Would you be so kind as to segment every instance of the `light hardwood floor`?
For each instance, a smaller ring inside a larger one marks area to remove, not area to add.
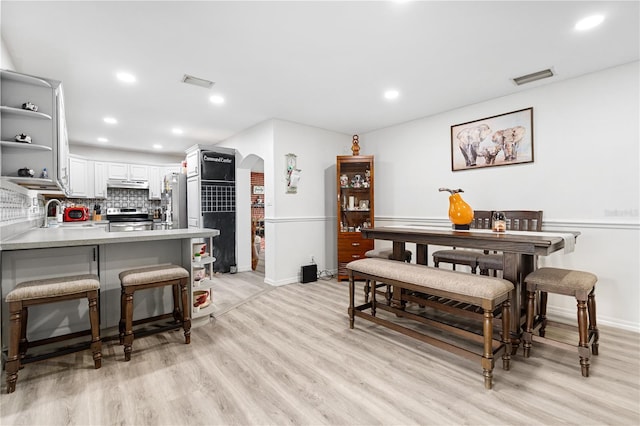
[[[192,331],[191,345],[184,345],[181,332],[169,332],[136,339],[131,362],[124,363],[122,348],[114,341],[104,344],[102,369],[94,371],[90,352],[82,352],[27,365],[19,374],[16,393],[5,394],[3,373],[0,424],[151,425],[264,425],[463,424],[512,425],[527,424],[636,425],[640,423],[640,335],[601,326],[600,355],[592,359],[591,378],[582,378],[576,354],[545,345],[534,346],[531,358],[523,359],[521,350],[512,360],[510,372],[502,370],[499,360],[494,371],[494,390],[484,390],[480,365],[357,318],[355,330],[349,330],[347,314],[347,284],[333,280],[271,288],[262,284],[258,273],[223,274],[213,292],[216,303],[216,318]]]

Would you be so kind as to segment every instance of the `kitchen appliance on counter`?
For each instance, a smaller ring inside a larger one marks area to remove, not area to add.
[[[162,190],[162,204],[165,208],[164,216],[162,224],[156,229],[178,229],[187,228],[187,216],[186,175],[179,173],[172,173],[164,176]]]
[[[153,221],[149,216],[148,208],[144,207],[142,208],[107,208],[107,219],[109,222],[109,232],[125,232],[130,231],[153,230]]]
[[[89,208],[82,206],[71,206],[73,207],[68,207],[64,209],[63,220],[64,222],[68,222],[85,221],[89,220]]]

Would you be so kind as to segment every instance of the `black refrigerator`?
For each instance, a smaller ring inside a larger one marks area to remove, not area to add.
[[[236,272],[236,198],[235,175],[235,150],[222,148],[218,151],[201,151],[200,159],[201,203],[202,223],[204,228],[219,229],[220,235],[214,239],[213,255],[216,259],[214,266],[214,272]]]

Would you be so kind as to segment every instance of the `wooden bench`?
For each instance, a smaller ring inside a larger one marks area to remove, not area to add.
[[[510,314],[510,294],[514,287],[511,282],[498,278],[481,276],[377,258],[367,258],[351,262],[346,266],[349,274],[349,306],[348,311],[351,329],[355,328],[353,319],[357,316],[456,354],[474,360],[481,358],[485,388],[491,389],[495,354],[502,350],[503,369],[510,370],[511,345],[510,333],[502,332],[502,341],[493,341],[493,311],[500,306],[502,313],[502,330],[509,330]],[[477,306],[483,310],[482,337],[477,333],[406,311],[396,307],[377,303],[375,292],[371,292],[371,301],[358,306],[354,306],[355,292],[354,275],[374,281],[382,281],[393,286],[394,291],[423,293]],[[375,315],[377,308],[433,327],[483,344],[483,353],[479,354],[457,345],[412,329]],[[365,312],[369,308],[370,313]]]

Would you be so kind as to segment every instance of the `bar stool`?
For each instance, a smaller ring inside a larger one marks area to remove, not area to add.
[[[529,357],[534,328],[534,304],[536,291],[540,291],[539,315],[535,324],[540,326],[539,335],[544,338],[547,324],[546,309],[548,293],[566,295],[575,297],[577,301],[577,309],[579,340],[578,347],[582,376],[589,377],[590,354],[589,345],[591,341],[591,353],[598,356],[599,336],[596,321],[595,285],[598,278],[593,274],[586,272],[547,267],[539,269],[529,274],[525,279],[527,291],[527,306],[526,329],[523,335],[524,356]]]
[[[189,271],[177,265],[160,265],[123,271],[119,275],[121,283],[121,318],[119,324],[119,330],[120,344],[124,346],[125,361],[130,361],[134,337],[133,328],[133,296],[136,291],[167,286],[172,286],[173,294],[173,317],[177,324],[170,328],[184,328],[185,344],[190,344],[190,330],[191,326],[190,313],[187,298],[187,286],[189,279]],[[163,314],[135,321],[135,325],[156,320],[167,317],[169,315]],[[182,309],[180,305],[180,298],[182,303]]]
[[[373,249],[365,252],[365,257],[369,258],[392,259],[393,257],[393,249]],[[391,286],[383,283],[375,284],[375,289],[386,285],[385,298],[389,305],[391,298]],[[365,303],[368,303],[368,300],[371,289],[371,285],[370,280],[366,280],[364,288]],[[405,250],[402,255],[402,261],[409,263],[411,262],[412,254],[411,250]]]
[[[9,308],[10,333],[8,345],[8,356],[5,368],[6,369],[7,393],[11,393],[15,391],[18,376],[17,372],[22,366],[22,361],[25,357],[29,344],[26,334],[27,329],[28,307],[33,306],[84,298],[88,298],[91,339],[90,347],[93,353],[94,369],[101,368],[101,341],[99,333],[99,307],[98,296],[100,285],[97,275],[87,274],[21,282],[11,291],[7,294],[5,299]],[[57,341],[77,337],[79,333],[72,333],[49,339],[41,339],[38,343],[51,341],[55,339]]]

